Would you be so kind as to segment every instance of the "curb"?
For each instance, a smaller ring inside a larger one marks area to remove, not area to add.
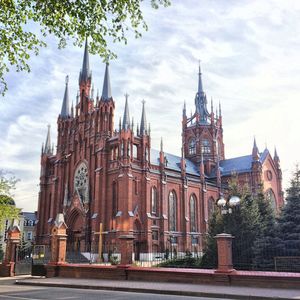
[[[149,288],[141,288],[121,287],[103,286],[99,286],[80,284],[76,285],[72,284],[56,283],[48,283],[36,282],[22,281],[16,280],[15,284],[22,285],[35,286],[52,287],[71,288],[82,289],[105,290],[114,291],[131,292],[140,293],[159,294],[168,295],[189,296],[196,297],[219,298],[227,299],[258,300],[268,300],[272,299],[283,300],[291,300],[292,298],[275,297],[257,296],[246,295],[228,294],[217,293],[205,292],[183,291],[169,290],[161,290]]]

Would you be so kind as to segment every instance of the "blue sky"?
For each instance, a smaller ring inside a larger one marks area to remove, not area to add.
[[[275,144],[281,160],[284,179],[284,186],[286,186],[294,165],[299,159],[300,141],[299,137],[300,61],[300,2],[288,0],[233,1],[192,0],[178,1],[174,0],[171,7],[152,11],[147,4],[144,11],[149,30],[143,33],[142,39],[130,39],[128,45],[112,45],[112,49],[118,54],[118,59],[110,63],[112,93],[116,103],[115,123],[118,127],[118,121],[123,112],[126,91],[129,95],[130,115],[139,123],[141,115],[141,100],[146,99],[147,121],[151,123],[152,137],[152,147],[158,149],[161,135],[163,137],[165,151],[180,154],[182,105],[185,99],[188,113],[194,109],[194,99],[197,87],[198,60],[201,60],[204,89],[209,99],[213,98],[215,103],[221,101],[223,117],[225,149],[226,158],[250,154],[254,135],[261,151],[267,146],[273,155]],[[74,48],[71,42],[64,50],[58,50],[55,39],[49,38],[48,47],[30,61],[32,70],[29,74],[11,72],[6,78],[10,89],[0,103],[0,168],[13,172],[20,180],[14,193],[17,205],[25,210],[35,210],[37,207],[41,146],[46,137],[47,124],[51,124],[52,142],[56,143],[56,125],[57,117],[60,112],[64,90],[65,75],[69,75],[70,97],[75,102],[78,85],[78,77],[82,62],[83,49]],[[95,89],[102,90],[104,66],[100,57],[92,56],[90,61]]]

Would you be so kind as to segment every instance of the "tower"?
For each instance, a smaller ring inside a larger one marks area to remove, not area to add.
[[[210,173],[212,166],[215,165],[218,159],[220,160],[224,159],[224,153],[223,132],[222,123],[221,106],[219,109],[219,116],[215,116],[213,110],[213,104],[211,104],[211,113],[208,112],[206,95],[203,89],[202,76],[200,65],[199,64],[198,81],[198,88],[195,97],[195,111],[189,119],[186,114],[186,105],[184,105],[183,111],[182,126],[183,146],[184,156],[199,165],[203,157],[206,173]]]

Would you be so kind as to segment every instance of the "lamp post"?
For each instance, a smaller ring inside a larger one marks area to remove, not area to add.
[[[232,240],[234,237],[230,234],[225,233],[221,233],[216,235],[217,242],[218,256],[218,269],[214,272],[221,273],[227,273],[235,271],[233,268],[232,257]],[[239,206],[241,199],[237,196],[232,196],[226,200],[222,194],[220,198],[217,202],[217,206],[221,209],[221,215],[232,214],[235,207]]]
[[[222,215],[231,214],[232,214],[234,208],[240,205],[241,199],[237,196],[233,196],[228,200],[226,200],[222,194],[220,198],[217,202],[217,206],[220,208],[221,212]]]

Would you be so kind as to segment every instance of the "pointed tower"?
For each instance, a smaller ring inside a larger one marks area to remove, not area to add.
[[[203,89],[201,68],[199,63],[198,80],[198,87],[195,99],[195,113],[190,118],[186,118],[183,113],[182,126],[183,145],[185,157],[200,165],[203,156],[204,165],[208,177],[216,165],[217,159],[222,160],[225,158],[224,152],[223,131],[221,123],[216,120],[213,111],[213,102],[211,102],[211,112],[209,113],[207,109],[207,100],[206,95]]]
[[[79,75],[80,100],[77,107],[76,108],[76,115],[85,114],[87,114],[91,107],[90,92],[92,79],[92,75],[90,70],[89,61],[89,56],[87,39],[86,38],[83,60],[82,68]]]
[[[49,125],[48,124],[47,137],[46,135],[46,140],[43,152],[43,154],[50,155],[52,155],[51,143],[51,139],[50,130],[51,126]]]
[[[147,123],[146,119],[145,104],[145,100],[143,100],[142,103],[142,113],[140,127],[140,135],[146,135],[147,133]]]
[[[112,99],[111,87],[110,80],[109,65],[107,62],[106,65],[104,79],[103,86],[101,98],[102,101],[108,101]]]
[[[130,129],[130,120],[128,104],[128,96],[129,96],[126,92],[125,97],[125,106],[124,110],[123,119],[122,129],[126,131],[126,130]]]
[[[109,64],[107,62],[106,64],[104,77],[102,93],[99,103],[100,115],[100,131],[101,131],[106,135],[111,136],[113,131],[114,125],[113,126],[114,116],[114,112],[115,106],[114,101],[112,96],[110,80]]]
[[[62,106],[60,117],[63,119],[70,117],[69,97],[69,90],[68,88],[69,76],[66,76],[65,85],[65,89],[63,101]]]
[[[198,90],[196,94],[195,101],[196,110],[196,114],[199,114],[198,119],[199,117],[199,122],[202,124],[208,124],[209,113],[207,109],[207,101],[206,96],[203,90],[202,77],[201,68],[199,63],[198,82]]]
[[[256,143],[256,139],[254,136],[254,139],[252,151],[252,161],[258,161],[259,159],[259,151]]]
[[[251,183],[252,191],[255,195],[260,187],[262,179],[262,164],[260,160],[260,156],[258,148],[256,142],[256,138],[254,137],[252,152],[252,157],[251,176]]]

